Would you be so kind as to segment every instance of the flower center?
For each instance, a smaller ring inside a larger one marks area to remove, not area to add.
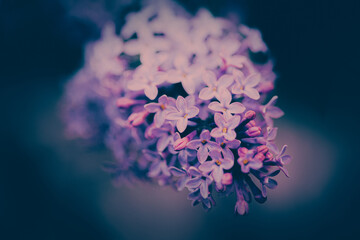
[[[212,89],[214,92],[217,91],[217,87],[213,87],[213,89]]]
[[[161,104],[160,106],[161,110],[164,110],[166,108],[164,104]]]
[[[227,128],[225,126],[222,130],[223,133],[226,133],[227,132]]]
[[[249,163],[249,161],[250,160],[246,159],[244,160],[243,161],[244,166],[245,165]]]
[[[206,140],[202,140],[201,143],[204,144],[208,141]]]
[[[219,145],[223,148],[225,147],[225,143],[223,142]]]
[[[221,165],[221,161],[217,160],[216,159],[215,163],[218,167],[219,166]]]
[[[188,114],[186,114],[185,113],[184,118],[187,118],[188,116]]]

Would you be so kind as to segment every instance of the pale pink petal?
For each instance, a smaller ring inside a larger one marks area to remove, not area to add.
[[[225,134],[224,132],[224,137],[225,139],[230,141],[235,139],[236,138],[236,134],[234,130],[228,129],[228,130]]]
[[[215,138],[222,137],[223,135],[223,133],[221,129],[219,128],[215,128],[211,131],[210,135]]]
[[[250,98],[255,99],[253,100],[258,100],[260,97],[260,95],[258,91],[254,88],[248,87],[246,86],[244,90],[244,94],[248,96]]]
[[[144,90],[145,95],[150,99],[153,100],[155,99],[158,93],[158,91],[157,87],[153,85],[148,85],[150,86],[147,86]]]
[[[215,93],[211,88],[207,87],[206,87],[202,89],[199,94],[199,98],[203,100],[209,100],[213,98],[214,97],[214,93]]]
[[[187,118],[179,118],[177,122],[177,126],[176,124],[178,130],[180,133],[184,132],[187,126],[188,122]]]
[[[214,111],[219,112],[223,112],[224,110],[224,106],[219,103],[220,102],[215,101],[213,102],[211,102],[208,106],[208,108]]]
[[[246,108],[245,107],[244,105],[238,102],[235,102],[233,103],[228,106],[228,110],[232,113],[234,114],[238,114],[244,112]]]
[[[234,81],[234,77],[233,76],[228,74],[225,74],[219,78],[218,83],[218,87],[222,87],[226,88],[230,86],[233,82]]]
[[[246,85],[250,87],[254,87],[259,84],[259,83],[261,79],[261,75],[257,73],[255,74],[251,74],[253,75],[248,76],[246,83]]]
[[[211,71],[204,71],[202,74],[202,78],[205,83],[210,87],[215,86],[216,84],[216,78],[217,80],[215,73],[214,73]]]

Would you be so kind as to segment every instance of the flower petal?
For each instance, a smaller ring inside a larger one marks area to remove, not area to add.
[[[187,127],[188,122],[187,118],[179,118],[176,125],[178,130],[180,133],[184,132]]]
[[[208,149],[206,147],[202,146],[201,145],[197,152],[197,154],[198,160],[201,164],[205,162],[208,157],[209,153],[208,154]]]
[[[154,100],[156,97],[158,93],[158,90],[156,86],[152,85],[149,85],[145,87],[144,92],[147,97],[152,100]]]
[[[215,92],[211,89],[208,87],[206,87],[202,89],[201,90],[199,94],[199,98],[203,100],[208,100],[212,99],[215,95]]]
[[[255,88],[249,87],[246,86],[244,90],[244,94],[248,96],[248,97],[252,99],[257,100],[260,98],[260,94],[259,93]]]

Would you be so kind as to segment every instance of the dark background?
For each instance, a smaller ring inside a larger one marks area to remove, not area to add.
[[[112,191],[107,175],[101,171],[98,160],[100,154],[95,151],[84,152],[80,143],[65,140],[62,134],[62,124],[58,117],[58,103],[62,95],[64,82],[83,65],[83,44],[99,37],[99,28],[106,20],[114,18],[119,20],[119,14],[125,11],[112,1],[105,1],[98,5],[93,1],[66,1],[54,0],[8,1],[0,0],[0,73],[1,87],[0,98],[1,114],[0,127],[1,131],[0,202],[0,239],[136,239],[136,235],[123,235],[121,228],[104,217],[98,207],[99,193],[104,186]],[[201,226],[188,235],[187,239],[239,239],[244,238],[267,239],[355,239],[359,233],[360,180],[358,176],[359,168],[359,100],[359,22],[360,1],[352,0],[335,1],[331,0],[275,1],[264,0],[228,1],[190,1],[179,1],[193,12],[200,6],[208,7],[215,15],[224,16],[230,11],[241,15],[241,19],[248,25],[260,29],[276,63],[275,70],[279,76],[275,91],[280,97],[279,105],[286,113],[285,120],[315,131],[323,137],[318,141],[311,136],[301,137],[298,147],[301,152],[301,143],[314,142],[309,152],[316,155],[322,138],[331,143],[327,152],[336,152],[335,162],[331,176],[318,195],[305,203],[297,204],[285,211],[263,211],[251,204],[249,217],[233,217],[231,208],[226,208],[226,213],[216,211],[204,214],[198,209],[186,206],[197,214],[201,214]],[[134,223],[134,231],[149,231],[163,228],[145,224],[160,216],[149,213],[127,212],[129,221]],[[186,231],[180,223],[170,229],[164,229],[156,239],[169,239],[178,233]],[[301,181],[323,172],[326,166],[317,164],[306,161],[307,175]],[[121,194],[130,194],[124,189],[119,192],[119,205],[126,205],[121,200]],[[296,191],[304,195],[309,194],[300,187]],[[176,213],[168,222],[176,222]],[[144,198],[156,198],[151,193]],[[294,159],[300,164],[302,159]],[[142,224],[137,225],[137,217]]]

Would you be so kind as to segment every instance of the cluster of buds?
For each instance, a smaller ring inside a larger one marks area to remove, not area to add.
[[[205,209],[209,209],[215,204],[214,193],[228,195],[234,192],[237,198],[235,212],[242,215],[248,212],[248,205],[252,198],[261,203],[265,202],[267,196],[266,189],[278,186],[273,177],[282,172],[288,177],[288,172],[284,167],[291,159],[290,155],[285,155],[286,145],[280,150],[274,143],[278,129],[273,126],[273,119],[281,117],[283,113],[275,104],[277,97],[273,97],[267,102],[268,96],[273,88],[276,76],[272,70],[273,65],[259,31],[242,25],[238,26],[222,18],[213,17],[209,11],[201,8],[195,16],[191,16],[178,6],[171,3],[146,6],[140,11],[129,14],[119,36],[115,34],[115,26],[109,23],[104,29],[102,39],[87,46],[85,66],[71,80],[67,86],[64,103],[64,114],[67,125],[67,131],[74,136],[97,140],[103,143],[114,152],[115,161],[105,163],[104,167],[112,176],[116,183],[132,182],[137,180],[157,182],[161,185],[169,185],[180,191],[186,189],[190,192],[188,198],[195,204],[201,203]]]

